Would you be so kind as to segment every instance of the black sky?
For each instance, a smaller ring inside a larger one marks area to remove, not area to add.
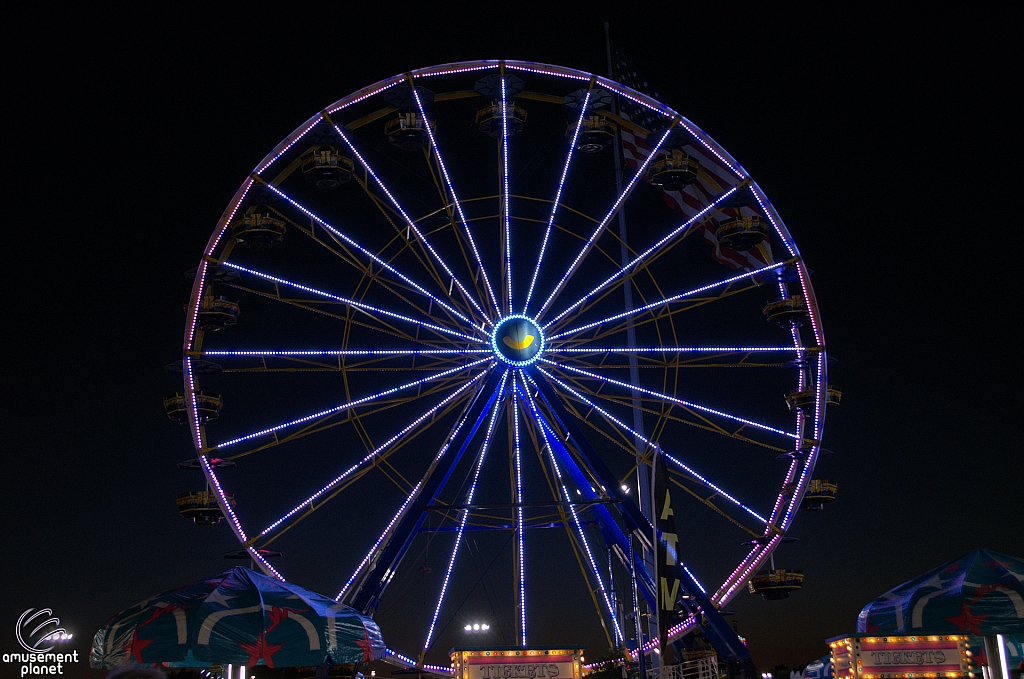
[[[406,70],[437,63],[482,58],[527,59],[605,73],[603,21],[610,18],[614,41],[647,74],[664,101],[700,126],[734,155],[772,198],[811,267],[843,405],[829,414],[825,445],[835,451],[827,472],[840,483],[840,498],[827,512],[798,518],[784,560],[808,573],[805,588],[785,602],[765,602],[744,593],[731,605],[759,666],[798,665],[825,653],[824,638],[853,630],[859,607],[894,585],[976,547],[1024,555],[1019,399],[1017,260],[1018,131],[1007,98],[1020,84],[992,19],[833,8],[825,12],[586,5],[481,7],[475,12],[446,17],[422,4],[381,5],[371,21],[336,3],[293,13],[238,5],[235,14],[197,12],[25,14],[7,25],[6,217],[7,337],[4,591],[0,649],[14,652],[13,623],[24,608],[50,606],[77,635],[76,647],[85,653],[92,633],[108,616],[152,594],[221,570],[232,540],[226,527],[199,531],[176,514],[172,498],[183,486],[175,462],[189,455],[159,401],[173,387],[161,367],[178,356],[188,285],[181,273],[194,266],[220,213],[245,176],[274,145],[323,106],[362,86]]]

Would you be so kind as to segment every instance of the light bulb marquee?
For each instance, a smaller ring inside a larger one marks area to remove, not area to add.
[[[918,635],[880,636],[864,634],[829,639],[834,679],[930,679],[964,677],[970,675],[972,656],[967,635]]]

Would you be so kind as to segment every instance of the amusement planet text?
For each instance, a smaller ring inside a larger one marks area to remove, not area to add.
[[[2,658],[5,663],[22,663],[20,670],[20,677],[36,675],[62,675],[64,670],[63,663],[78,662],[78,650],[65,653],[4,653]]]

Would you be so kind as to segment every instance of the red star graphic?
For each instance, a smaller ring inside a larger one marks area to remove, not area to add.
[[[267,645],[265,638],[265,633],[261,631],[255,643],[249,644],[239,643],[240,647],[250,655],[246,662],[246,666],[255,666],[261,658],[268,667],[274,668],[273,655],[284,647],[284,645]]]
[[[865,632],[869,634],[877,632],[881,626],[879,625],[872,625],[869,619],[866,623],[865,628],[866,626]]]
[[[131,636],[124,646],[125,651],[130,655],[133,661],[140,664],[144,662],[142,658],[142,651],[149,645],[153,643],[154,639],[138,639],[137,626],[132,632]]]
[[[969,610],[966,601],[961,601],[961,612],[959,616],[945,619],[950,622],[962,631],[969,629],[971,633],[977,636],[983,636],[984,633],[980,631],[979,623],[991,616],[982,614],[972,614]]]
[[[952,575],[958,570],[960,570],[962,567],[959,561],[953,561],[943,572]]]
[[[369,662],[372,658],[372,646],[364,626],[364,637],[360,640],[355,641],[356,645],[363,650],[363,655],[362,662]]]
[[[290,613],[300,613],[309,610],[308,608],[304,609],[300,609],[288,607],[282,607],[272,606],[271,610],[267,612],[272,624],[266,629],[266,633],[273,631],[282,621],[288,617]]]

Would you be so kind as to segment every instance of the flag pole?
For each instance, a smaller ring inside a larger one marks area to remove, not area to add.
[[[638,455],[643,455],[646,445],[640,437],[644,436],[644,427],[639,397],[639,376],[636,352],[630,351],[628,355],[632,406],[633,428],[638,436],[634,436],[634,445]],[[643,650],[644,640],[643,623],[639,608],[639,601],[635,594],[635,570],[630,562],[634,593],[634,613],[638,638],[637,642],[638,660],[641,679],[646,679],[646,659]],[[651,520],[649,505],[650,491],[650,477],[643,464],[639,464],[637,470],[638,495],[637,500],[642,512]],[[616,190],[618,195],[622,194],[623,177],[620,132],[617,126],[613,138],[613,148]],[[628,248],[625,207],[623,203],[617,213],[620,244],[620,258],[623,267],[630,261]],[[604,23],[608,78],[615,80],[614,64],[612,56],[609,21]],[[626,275],[623,282],[624,310],[629,313],[633,308],[632,282],[630,275]],[[628,318],[626,328],[628,349],[636,349],[635,329],[632,318]],[[643,561],[650,571],[653,566],[652,554],[641,546]],[[612,113],[619,115],[617,99],[612,98]]]

